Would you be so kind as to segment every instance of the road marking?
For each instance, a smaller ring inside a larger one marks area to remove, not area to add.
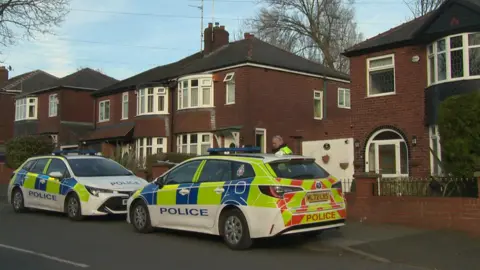
[[[41,253],[36,252],[11,246],[7,245],[0,244],[0,248],[1,247],[12,250],[29,254],[45,258],[51,260],[71,265],[78,267],[85,268],[91,267],[88,265],[71,261],[52,256]]]
[[[371,259],[379,262],[386,263],[391,263],[391,261],[385,258],[369,253],[359,250],[345,246],[339,246],[343,249],[357,254]]]

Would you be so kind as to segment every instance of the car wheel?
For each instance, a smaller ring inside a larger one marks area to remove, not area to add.
[[[20,188],[15,188],[13,191],[12,195],[11,202],[14,212],[18,213],[22,213],[26,212],[26,209],[24,205],[24,197],[22,192]]]
[[[137,201],[133,206],[130,211],[130,216],[131,222],[135,229],[137,231],[141,233],[149,233],[153,231],[153,227],[151,226],[151,222],[149,214],[148,208],[144,202],[142,201]]]
[[[65,209],[68,216],[71,220],[75,221],[79,221],[83,220],[84,216],[82,215],[81,206],[80,200],[76,194],[73,193],[67,197],[65,204]]]
[[[247,222],[242,212],[238,209],[227,210],[229,211],[222,215],[220,225],[222,229],[221,234],[223,238],[226,245],[230,248],[234,250],[243,250],[248,249],[252,246],[253,242],[250,236],[249,229]]]

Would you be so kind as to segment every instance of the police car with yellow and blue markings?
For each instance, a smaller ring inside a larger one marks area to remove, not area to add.
[[[345,225],[346,215],[346,206],[341,183],[316,163],[315,159],[302,156],[292,155],[279,156],[271,154],[259,154],[260,148],[209,148],[210,155],[192,158],[177,165],[148,185],[136,191],[128,201],[127,206],[128,210],[127,219],[139,233],[150,233],[155,227],[191,231],[222,236],[227,246],[233,249],[247,249],[253,244],[252,239],[270,237],[287,234],[298,234],[315,235],[326,229],[335,228]]]
[[[71,220],[81,220],[85,216],[95,216],[113,214],[126,214],[126,207],[127,199],[132,195],[134,191],[147,185],[147,181],[136,176],[132,172],[113,160],[100,156],[90,151],[56,151],[53,155],[33,157],[28,159],[13,173],[8,190],[8,200],[12,205],[15,212],[23,212],[29,208],[33,208],[66,213]]]

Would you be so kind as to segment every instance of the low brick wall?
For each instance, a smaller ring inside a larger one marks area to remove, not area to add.
[[[346,194],[347,204],[347,211],[349,219],[360,220],[365,222],[380,223],[391,223],[429,229],[448,229],[462,231],[480,236],[480,198],[450,198],[440,197],[374,196],[373,189],[377,177],[370,175],[355,175],[357,191],[353,193]]]

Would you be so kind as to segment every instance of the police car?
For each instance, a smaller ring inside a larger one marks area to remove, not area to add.
[[[138,177],[118,163],[105,157],[95,155],[95,152],[83,151],[57,151],[53,155],[33,157],[28,159],[13,173],[8,190],[8,200],[12,205],[15,212],[23,212],[28,208],[33,208],[66,213],[71,220],[81,220],[85,216],[95,216],[113,214],[126,214],[126,206],[127,200],[134,191],[148,184],[145,180]]]
[[[192,158],[177,165],[148,185],[134,193],[127,203],[127,222],[132,224],[136,231],[143,233],[152,232],[154,227],[191,231],[222,236],[226,245],[232,249],[248,249],[253,243],[252,239],[278,236],[288,234],[304,234],[313,236],[324,230],[339,227],[345,225],[346,213],[346,206],[341,183],[316,163],[315,159],[297,155],[280,156],[269,154],[259,154],[260,148],[209,148],[210,155]]]

